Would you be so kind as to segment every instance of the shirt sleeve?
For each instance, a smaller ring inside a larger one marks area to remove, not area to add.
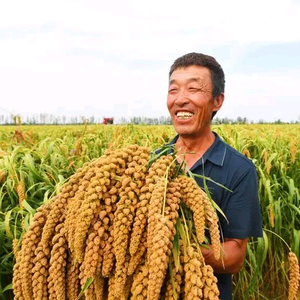
[[[227,238],[237,238],[242,239],[250,237],[262,237],[262,227],[260,207],[258,193],[258,183],[256,170],[254,166],[245,171],[237,181],[232,189],[232,191],[229,195],[225,211],[223,211],[228,220],[228,224],[223,218],[222,222],[223,236]]]

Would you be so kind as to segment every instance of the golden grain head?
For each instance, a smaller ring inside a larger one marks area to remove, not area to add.
[[[124,149],[107,151],[103,157],[83,166],[62,187],[58,195],[52,199],[51,204],[37,211],[29,230],[29,234],[24,236],[20,252],[15,251],[17,257],[23,257],[16,265],[14,278],[16,299],[76,299],[80,290],[90,277],[95,279],[85,293],[85,298],[104,299],[104,294],[108,294],[106,299],[128,299],[130,291],[133,299],[158,299],[163,291],[169,300],[173,298],[173,287],[168,274],[168,263],[171,256],[180,200],[184,198],[191,206],[194,214],[194,224],[196,228],[203,225],[206,217],[208,224],[215,222],[214,216],[207,207],[205,217],[201,193],[194,190],[200,189],[189,179],[171,179],[173,167],[171,156],[162,156],[147,169],[147,165],[150,155],[149,149],[134,145]],[[200,278],[202,261],[194,249],[190,249],[188,263],[176,270],[172,259],[173,279],[177,296],[181,293],[183,274],[185,269],[185,287],[190,290],[189,295],[197,298],[201,297]],[[218,238],[217,227],[209,226],[212,238]],[[17,190],[20,199],[23,199],[25,189],[21,184]],[[204,283],[212,287],[216,282],[211,276]],[[82,138],[77,139],[77,154],[81,151]],[[215,292],[214,288],[206,291],[209,297]],[[210,276],[211,270],[206,270],[206,275]],[[184,197],[182,191],[186,192]]]
[[[289,278],[289,294],[288,299],[291,300],[296,300],[298,292],[299,286],[300,275],[299,272],[299,263],[296,254],[292,252],[289,252],[289,263],[290,267]]]
[[[5,171],[1,169],[0,172],[0,184],[5,182],[6,180],[6,172]]]

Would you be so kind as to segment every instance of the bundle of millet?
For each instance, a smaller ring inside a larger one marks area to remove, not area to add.
[[[109,150],[101,157],[86,164],[73,175],[62,187],[58,195],[49,200],[48,204],[41,207],[33,219],[28,232],[24,237],[20,251],[16,254],[16,264],[14,270],[14,285],[15,299],[77,299],[80,293],[86,299],[152,299],[179,299],[180,295],[188,295],[187,291],[191,285],[193,294],[212,295],[211,289],[217,297],[215,276],[212,281],[204,279],[200,284],[199,278],[195,281],[193,273],[195,268],[201,273],[206,267],[204,260],[195,258],[201,257],[200,243],[204,241],[204,228],[205,224],[209,227],[214,251],[220,254],[220,246],[217,216],[209,200],[193,179],[179,174],[184,174],[174,162],[176,159],[174,155],[153,155],[147,148],[134,145],[123,149]],[[188,235],[188,239],[192,238],[193,245],[182,245],[182,234]],[[183,231],[178,229],[186,221],[194,225]],[[191,220],[185,219],[192,214],[185,212],[188,208],[193,212]],[[180,247],[177,239],[181,236]],[[179,259],[185,255],[188,259]],[[196,228],[196,236],[192,231]],[[198,287],[202,291],[195,292]]]
[[[185,176],[185,177],[182,176],[176,179],[179,183],[181,189],[182,199],[193,212],[193,218],[195,226],[197,237],[200,244],[204,241],[205,225],[205,221],[209,229],[211,243],[214,254],[215,259],[219,260],[221,251],[220,234],[218,223],[218,217],[214,209],[210,200],[203,190],[199,189],[194,179]]]

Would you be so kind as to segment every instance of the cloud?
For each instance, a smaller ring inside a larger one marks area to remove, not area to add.
[[[299,110],[300,105],[299,100],[298,87],[300,76],[300,70],[293,70],[295,71],[277,72],[272,72],[252,74],[238,74],[227,77],[227,87],[224,105],[218,116],[223,117],[235,118],[239,116],[246,117],[250,120],[257,121],[261,119],[268,121],[274,121],[278,119],[285,121],[298,120],[300,115]]]
[[[51,22],[57,23],[58,27],[90,33],[115,34],[133,38],[136,33],[140,39],[152,32],[157,34],[158,39],[162,36],[165,38],[167,34],[176,35],[180,32],[184,35],[193,32],[204,36],[209,42],[214,41],[219,43],[221,38],[225,41],[255,42],[260,41],[294,41],[299,39],[298,23],[300,15],[300,7],[295,2],[284,0],[273,1],[269,0],[262,1],[256,0],[249,2],[235,0],[221,1],[209,1],[189,0],[185,2],[174,0],[153,0],[147,3],[138,0],[126,1],[76,1],[54,0],[49,3],[37,0],[21,1],[7,1],[1,4],[0,28],[4,28],[45,24]]]
[[[48,1],[6,1],[1,3],[0,12],[0,97],[6,110],[21,113],[34,113],[45,112],[54,113],[67,112],[77,114],[96,115],[132,116],[136,115],[157,116],[168,114],[165,103],[166,98],[168,70],[174,59],[183,54],[194,51],[212,54],[220,61],[226,72],[227,78],[226,101],[220,115],[236,117],[240,115],[255,119],[262,117],[268,109],[276,104],[279,110],[273,109],[274,118],[285,111],[288,119],[294,118],[297,110],[287,111],[283,101],[294,101],[297,92],[295,84],[300,78],[299,72],[294,74],[292,79],[288,71],[276,73],[276,67],[269,66],[256,75],[249,73],[245,74],[235,68],[242,60],[254,45],[269,44],[272,52],[272,44],[285,43],[295,43],[300,41],[299,23],[300,17],[300,7],[295,2],[282,0],[274,1],[262,1],[254,0],[250,2],[229,0],[225,1],[163,1],[153,0],[147,3],[143,1]]]

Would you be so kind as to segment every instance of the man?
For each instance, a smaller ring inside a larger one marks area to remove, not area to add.
[[[231,274],[237,273],[242,267],[246,251],[248,238],[252,236],[257,237],[262,236],[262,230],[258,194],[257,177],[255,167],[251,161],[221,140],[219,136],[211,130],[211,121],[213,117],[222,106],[224,99],[224,90],[225,82],[224,73],[221,67],[213,57],[197,53],[191,53],[178,58],[171,67],[169,75],[169,84],[167,104],[174,128],[178,134],[170,144],[175,144],[176,149],[179,153],[185,153],[185,159],[188,167],[192,173],[204,175],[229,188],[231,192],[209,181],[206,181],[213,200],[217,203],[226,216],[227,220],[219,214],[220,228],[224,238],[223,247],[224,251],[223,258],[219,260],[214,259],[213,251],[203,248],[202,252],[206,262],[212,266],[218,279],[218,285],[220,292],[220,299],[231,299]],[[203,179],[196,178],[199,185],[203,187]]]

